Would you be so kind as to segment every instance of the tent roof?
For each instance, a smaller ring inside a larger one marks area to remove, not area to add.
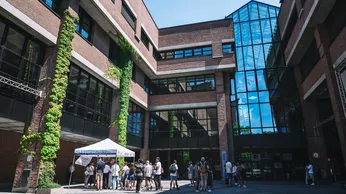
[[[94,144],[89,145],[85,147],[79,148],[74,150],[74,155],[86,155],[98,157],[110,157],[114,156],[121,157],[135,157],[135,152],[132,151],[118,144],[111,140],[112,139],[107,138],[107,139],[101,141]]]

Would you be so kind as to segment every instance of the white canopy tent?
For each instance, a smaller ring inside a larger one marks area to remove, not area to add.
[[[75,156],[81,156],[102,157],[131,157],[135,160],[135,152],[128,149],[118,144],[111,140],[111,139],[107,138],[107,139],[101,141],[81,148],[75,149],[74,154],[73,160],[72,164],[74,165],[75,160]],[[72,173],[71,172],[69,181],[69,185],[70,187]]]

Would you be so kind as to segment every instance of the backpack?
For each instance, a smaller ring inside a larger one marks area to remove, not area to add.
[[[174,172],[175,174],[177,170],[176,169],[176,165],[175,164],[171,164],[170,168],[170,172],[174,174]]]
[[[136,165],[136,167],[135,172],[136,176],[143,176],[142,166],[138,165]]]
[[[200,173],[204,174],[208,171],[207,170],[206,162],[201,162],[200,167]]]

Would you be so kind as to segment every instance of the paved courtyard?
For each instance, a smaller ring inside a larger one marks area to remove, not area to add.
[[[318,185],[314,186],[306,185],[300,182],[249,182],[247,188],[239,187],[232,187],[230,188],[220,182],[215,182],[215,188],[212,193],[217,194],[280,194],[345,194],[346,190],[337,185]],[[149,194],[154,194],[158,193],[169,194],[184,194],[195,193],[193,188],[188,186],[189,181],[180,181],[181,190],[177,190],[169,191],[169,181],[163,181],[164,190],[159,192],[151,191],[143,191],[140,193]],[[73,194],[79,194],[100,193],[104,194],[113,193],[136,193],[133,191],[111,191],[109,190],[97,191],[91,188],[87,188],[76,186],[69,189],[67,188],[64,189],[64,193]]]

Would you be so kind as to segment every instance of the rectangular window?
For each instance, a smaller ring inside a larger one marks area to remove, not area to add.
[[[203,47],[191,48],[181,49],[170,51],[166,51],[158,53],[156,56],[160,56],[155,58],[158,60],[169,59],[178,59],[196,56],[200,56],[205,55],[203,56],[208,56],[212,55],[212,47],[210,46],[205,46]]]
[[[109,55],[109,59],[113,64],[114,65],[118,65],[118,63],[120,55],[120,48],[117,44],[116,42],[111,39],[110,40]]]
[[[91,121],[97,122],[99,124],[106,126],[110,124],[111,109],[112,93],[112,89],[104,84],[88,73],[72,63],[71,64],[71,68],[70,70],[68,87],[66,92],[67,94],[67,98],[64,103],[64,111]]]
[[[136,28],[136,18],[128,6],[123,0],[122,3],[122,8],[121,12],[126,21],[127,21],[134,31]]]
[[[60,4],[61,6],[61,0],[41,0],[41,2],[42,2],[53,11],[57,14],[60,15],[61,13]]]
[[[144,118],[145,110],[134,103],[130,101],[129,105],[128,114],[127,133],[129,133],[133,135],[141,137],[142,136],[142,132],[144,129]]]
[[[167,94],[176,93],[181,93],[195,91],[210,91],[215,90],[215,79],[214,75],[202,75],[198,76],[194,76],[184,77],[165,79],[156,80],[152,80],[151,84],[151,88],[150,94],[153,95]]]
[[[89,41],[91,41],[92,22],[92,19],[85,10],[80,7],[79,10],[78,17],[79,15],[79,22],[76,26],[76,30],[81,36]]]
[[[228,44],[223,44],[222,47],[223,53],[229,53],[233,52],[233,47],[232,43],[226,43]]]
[[[142,43],[146,46],[147,49],[149,49],[149,45],[150,41],[147,35],[143,29],[141,29],[141,39]]]

